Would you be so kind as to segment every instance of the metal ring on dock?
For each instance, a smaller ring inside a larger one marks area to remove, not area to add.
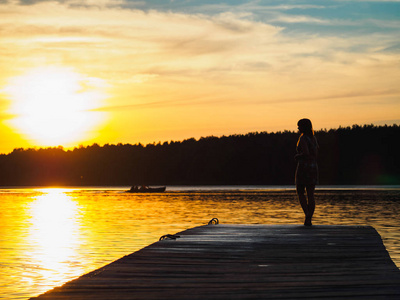
[[[208,225],[215,225],[219,224],[219,222],[218,218],[215,218],[211,219],[208,223]]]
[[[181,238],[180,237],[179,235],[166,234],[166,235],[161,236],[159,240],[160,241],[167,239],[171,239],[176,240],[177,238]]]

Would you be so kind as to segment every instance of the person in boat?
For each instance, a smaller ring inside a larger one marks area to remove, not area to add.
[[[140,191],[145,191],[149,189],[149,187],[145,185],[143,185],[140,187]]]
[[[305,216],[304,226],[312,226],[312,219],[315,209],[315,199],[314,195],[315,187],[318,182],[318,171],[317,158],[319,146],[317,140],[314,135],[312,124],[309,119],[300,119],[297,124],[299,131],[301,134],[297,143],[297,153],[294,158],[297,162],[297,166],[295,176],[296,189],[299,201]]]
[[[133,192],[137,192],[138,190],[138,186],[135,185],[131,187],[130,191]]]

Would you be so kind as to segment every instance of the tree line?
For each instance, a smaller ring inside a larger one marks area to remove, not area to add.
[[[296,145],[299,134],[291,131],[273,132],[255,132],[246,134],[217,137],[212,136],[203,138],[144,145],[140,144],[94,145],[67,150],[61,147],[20,149],[14,149],[11,153],[0,155],[0,186],[82,186],[97,185],[124,186],[145,184],[150,185],[235,185],[244,184],[271,185],[289,185],[294,183]],[[320,174],[320,184],[332,185],[339,184],[400,184],[400,162],[397,143],[400,133],[399,126],[354,125],[350,127],[341,127],[337,129],[323,130],[315,132],[321,150],[318,159]]]

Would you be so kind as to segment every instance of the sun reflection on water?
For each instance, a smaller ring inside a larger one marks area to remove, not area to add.
[[[80,243],[79,234],[80,220],[79,205],[62,189],[42,189],[43,194],[39,195],[30,205],[31,225],[29,231],[28,242],[33,246],[27,255],[30,256],[30,264],[41,277],[41,289],[45,291],[54,286],[82,274],[82,269],[76,266],[79,264],[79,255],[76,251]],[[25,280],[29,283],[29,275],[27,274]]]
[[[259,191],[189,192],[183,191],[160,194],[135,194],[125,193],[120,188],[30,189],[0,190],[0,299],[24,299],[37,295],[105,265],[152,243],[158,241],[159,237],[167,233],[176,233],[189,228],[207,224],[212,217],[217,217],[222,224],[298,224],[302,221],[303,215],[294,190],[284,191]],[[316,225],[370,225],[377,229],[383,240],[386,247],[395,263],[400,267],[400,223],[397,217],[400,213],[400,192],[388,190],[384,191],[356,190],[319,190],[317,194],[318,203],[315,218]]]

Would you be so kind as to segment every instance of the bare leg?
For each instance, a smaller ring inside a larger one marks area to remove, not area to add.
[[[315,185],[297,185],[296,188],[300,204],[302,208],[305,215],[305,220],[304,225],[309,226],[313,225],[312,224],[312,217],[314,213],[315,209],[315,199],[314,197]],[[306,198],[305,191],[307,191],[307,196]]]
[[[303,185],[297,185],[296,188],[297,193],[300,204],[306,217],[309,215],[307,199],[305,195],[305,191],[306,187]]]
[[[311,219],[314,213],[315,207],[315,196],[314,198],[315,185],[308,185],[306,186],[308,203],[307,202],[308,213],[308,217],[309,217],[311,221]]]

